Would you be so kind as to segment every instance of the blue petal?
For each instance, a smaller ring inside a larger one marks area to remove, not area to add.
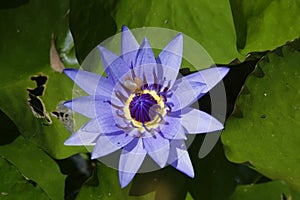
[[[145,37],[137,53],[137,55],[136,59],[134,63],[134,70],[137,77],[138,77],[145,82],[147,81],[149,83],[154,83],[154,73],[157,74],[156,70],[156,60],[154,54],[150,45],[147,39]]]
[[[127,64],[129,66],[133,65],[136,57],[137,52],[139,48],[139,45],[135,38],[131,32],[126,26],[122,26],[121,43],[121,50],[120,54],[122,58]]]
[[[203,93],[205,89],[206,85],[204,83],[198,82],[191,82],[185,77],[176,81],[174,85],[172,90],[173,92],[172,96],[167,100],[175,105],[172,108],[172,112],[175,112],[190,105],[196,101]]]
[[[63,103],[64,106],[69,108],[89,118],[94,118],[96,117],[95,104],[98,104],[103,103],[104,100],[107,100],[107,97],[103,97],[99,96],[95,97],[96,96],[83,96],[78,98],[77,98],[67,101]]]
[[[95,119],[91,119],[90,121],[80,128],[81,131],[93,133],[97,133],[102,134],[103,132],[101,127],[96,117]]]
[[[182,59],[183,43],[183,36],[180,32],[177,36],[172,39],[169,43],[162,51],[159,55],[157,59],[158,64],[159,63],[158,67],[162,67],[163,75],[162,75],[165,80],[170,81],[170,88],[174,84],[180,68]]]
[[[79,130],[67,139],[64,143],[65,145],[72,146],[79,146],[86,145],[90,146],[91,145],[95,145],[95,142],[96,138],[101,134],[97,131],[93,132],[89,131],[89,132],[82,130],[84,129],[79,129]]]
[[[113,114],[117,111],[113,108],[107,103],[106,104],[102,103],[104,104],[98,105],[96,107],[97,119],[103,133],[109,133],[117,131],[121,129],[118,127],[118,125],[123,127],[126,126],[126,125],[123,119],[119,116],[115,114]]]
[[[65,68],[63,72],[70,78],[82,89],[90,95],[96,95],[96,91],[98,91],[102,93],[100,94],[99,92],[99,95],[108,96],[110,96],[112,92],[112,84],[107,79],[107,78],[100,76],[97,74],[91,72],[70,68]]]
[[[180,122],[180,118],[173,117],[169,116],[167,116],[166,115],[165,120],[167,123],[160,128],[160,131],[164,138],[171,139],[186,139],[186,138],[183,127],[182,127]]]
[[[216,119],[210,115],[202,111],[196,109],[190,108],[185,108],[183,111],[181,123],[185,128],[187,132],[191,134],[200,133],[205,133],[220,130],[224,128],[222,123],[221,123]]]
[[[146,155],[146,151],[143,147],[143,143],[141,139],[137,138],[135,138],[131,143],[133,144],[129,144],[130,148],[124,149],[122,151],[119,162],[119,174],[120,184],[122,188],[126,187],[133,178],[136,173],[142,164],[143,161]]]
[[[143,142],[146,150],[150,157],[162,168],[164,167],[167,161],[169,154],[169,140],[164,138],[159,134],[157,134],[155,135],[147,138],[143,138]]]
[[[156,62],[154,54],[150,45],[147,39],[148,38],[144,38],[141,45],[140,46],[139,51],[138,49],[138,54],[136,58],[135,64],[137,67],[140,66],[152,64],[156,64]]]
[[[211,68],[200,71],[196,73],[191,74],[176,81],[172,88],[173,92],[173,96],[171,97],[170,98],[170,102],[174,101],[178,101],[180,103],[175,105],[172,109],[173,112],[184,108],[190,105],[205,94],[211,89],[220,81],[222,80],[224,76],[228,73],[229,69],[230,68],[220,67],[216,68],[215,66],[215,68]],[[188,98],[185,97],[190,97]]]
[[[208,92],[219,82],[226,76],[230,69],[231,68],[223,67],[212,67],[214,68],[210,68],[203,70],[202,70],[196,73],[189,75],[188,78],[191,82],[198,82],[205,83],[206,85],[204,92],[199,98]]]
[[[117,83],[121,77],[125,75],[130,69],[130,68],[124,60],[120,57],[119,57],[112,52],[105,48],[101,46],[98,46],[98,48],[100,52],[101,59],[104,66],[104,68],[109,80],[112,80],[113,83]],[[120,81],[123,82],[123,80]]]
[[[135,138],[131,136],[126,134],[122,131],[118,131],[120,132],[117,132],[109,134],[103,134],[99,136],[96,142],[96,144],[92,152],[92,159],[94,159],[105,156],[123,147],[129,143]]]
[[[187,175],[193,178],[194,176],[194,172],[192,164],[187,150],[185,144],[183,140],[173,140],[170,144],[171,148],[170,149],[170,155],[168,161],[168,163],[172,165],[173,167]]]

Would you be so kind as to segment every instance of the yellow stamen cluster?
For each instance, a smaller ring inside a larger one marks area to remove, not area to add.
[[[164,117],[166,114],[165,104],[163,100],[163,97],[157,94],[156,91],[152,90],[146,90],[140,91],[142,90],[139,91],[131,94],[127,100],[125,104],[124,109],[125,117],[132,122],[133,125],[138,128],[141,133],[145,132],[145,127],[149,130],[153,129],[158,127],[160,120],[161,122],[161,117],[158,115],[155,116],[153,120],[148,122],[144,123],[144,127],[142,123],[136,120],[131,117],[130,110],[129,106],[131,102],[136,95],[137,93],[142,94],[149,94],[156,100],[158,107],[157,111],[160,115]]]

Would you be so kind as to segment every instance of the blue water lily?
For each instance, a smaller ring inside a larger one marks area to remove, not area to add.
[[[107,77],[86,71],[74,69],[64,69],[64,73],[89,95],[73,99],[64,103],[65,106],[91,119],[88,123],[83,126],[66,141],[64,145],[94,145],[92,153],[92,159],[100,158],[121,149],[121,153],[119,161],[119,176],[121,188],[127,186],[139,169],[147,154],[162,168],[169,164],[190,177],[194,177],[193,167],[185,145],[186,134],[206,133],[223,129],[223,124],[208,114],[190,106],[213,87],[228,73],[229,69],[224,67],[206,69],[181,78],[176,80],[181,65],[183,46],[183,35],[180,33],[166,45],[156,59],[149,43],[145,37],[140,46],[129,29],[123,25],[121,39],[121,55],[118,56],[102,46],[98,47]]]

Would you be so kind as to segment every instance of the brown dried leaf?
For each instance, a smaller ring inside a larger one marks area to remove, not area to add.
[[[57,51],[55,43],[54,34],[52,33],[51,39],[50,56],[50,62],[51,66],[54,71],[62,73],[64,69],[65,68],[63,63],[61,62],[60,57]]]

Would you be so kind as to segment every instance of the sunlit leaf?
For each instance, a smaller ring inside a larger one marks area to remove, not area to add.
[[[53,159],[48,156],[45,152],[32,143],[26,140],[21,136],[16,139],[10,144],[0,146],[0,155],[6,159],[15,166],[26,179],[33,181],[52,199],[62,199],[64,195],[64,184],[65,176],[61,174],[58,166]],[[6,182],[2,182],[0,185],[4,185],[6,188],[10,185]]]
[[[62,144],[71,134],[66,128],[72,129],[73,123],[70,115],[66,120],[51,114],[54,111],[65,113],[68,112],[58,107],[59,103],[71,98],[73,83],[66,77],[59,73],[53,71],[50,66],[50,46],[52,32],[56,40],[56,46],[66,67],[74,67],[78,66],[75,57],[72,38],[68,30],[68,1],[51,1],[43,2],[35,0],[14,9],[0,10],[0,29],[1,33],[0,44],[0,108],[16,125],[23,136],[27,139],[34,142],[53,156],[57,158],[65,158],[79,151],[85,151],[85,148],[78,148],[66,147]]]
[[[299,0],[291,0],[287,1],[275,0],[262,0],[258,1],[236,0],[230,0],[233,15],[235,24],[238,42],[237,43],[239,49],[241,49],[242,53],[246,54],[250,52],[272,50],[286,43],[286,42],[294,39],[300,35],[300,14],[299,16],[300,8],[300,4]]]
[[[36,199],[45,200],[49,199],[49,198],[39,186],[34,186],[34,183],[32,183],[25,179],[25,177],[12,165],[4,159],[0,157],[0,174],[1,178],[0,191],[0,198],[3,199]]]
[[[297,193],[291,190],[288,185],[281,181],[275,181],[271,182],[258,184],[244,185],[242,185],[237,187],[235,191],[230,198],[230,200],[248,200],[269,199],[278,199],[282,200],[287,199],[285,200],[292,199],[299,199],[300,197],[299,193]]]
[[[104,39],[109,36],[112,36],[117,27],[119,32],[122,25],[126,25],[130,28],[153,27],[159,27],[173,29],[182,32],[200,43],[216,63],[227,63],[236,58],[244,59],[239,53],[236,47],[236,41],[235,30],[229,1],[220,0],[212,2],[208,0],[196,0],[186,1],[176,0],[171,2],[166,0],[162,0],[142,1],[138,0],[126,1],[115,1],[114,3],[105,1],[96,1],[87,3],[83,1],[71,1],[71,13],[70,17],[71,25],[71,29],[75,39],[76,48],[81,50],[78,54],[79,58],[84,58],[90,50],[100,43]],[[82,31],[86,29],[94,31]],[[89,12],[89,15],[82,14]],[[97,26],[93,25],[97,22]]]
[[[250,93],[240,95],[237,104],[241,110],[243,117],[239,118],[232,117],[227,121],[225,130],[222,135],[222,141],[224,145],[227,158],[232,162],[241,163],[247,162],[256,170],[270,178],[283,180],[295,188],[300,191],[300,154],[298,153],[300,140],[299,129],[300,131],[300,91],[299,87],[300,83],[300,53],[288,46],[282,48],[282,55],[280,56],[275,53],[270,54],[263,60],[259,64],[265,75],[261,78],[251,75],[245,83],[248,88]]]
[[[140,196],[133,196],[129,194],[130,185],[124,189],[121,189],[120,185],[119,184],[118,172],[117,171],[102,164],[98,163],[97,172],[96,176],[97,175],[99,180],[99,184],[97,186],[93,185],[87,185],[89,184],[84,185],[79,194],[77,197],[78,200],[83,199],[104,199],[102,200],[111,199],[135,200],[150,200],[154,199],[155,193],[153,192],[146,195]]]

